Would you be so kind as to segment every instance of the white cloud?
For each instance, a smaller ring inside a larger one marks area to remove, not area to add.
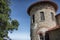
[[[26,40],[30,40],[30,34],[28,33],[11,33],[13,34],[9,33],[8,36],[12,39],[18,40],[16,39],[21,40],[19,39],[24,40],[22,39]]]

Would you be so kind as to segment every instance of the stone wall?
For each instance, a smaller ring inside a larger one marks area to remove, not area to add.
[[[52,20],[51,13],[51,11],[54,15],[54,18],[56,14],[55,11],[54,7],[48,4],[50,6],[44,5],[37,5],[31,9],[30,14],[31,18],[30,16],[31,20],[31,40],[40,40],[40,38],[39,34],[36,33],[36,30],[40,27],[55,27],[56,25],[56,20]],[[43,21],[41,20],[40,13],[42,10],[44,12],[45,20]],[[32,23],[32,15],[35,15],[35,23]],[[51,8],[52,8],[52,9],[51,10]],[[36,24],[38,25],[35,25]]]
[[[41,5],[37,5],[37,6],[33,7],[33,9],[31,9],[30,14],[31,17],[30,18],[31,18],[31,25],[34,25],[36,23],[39,25],[39,27],[44,27],[45,26],[45,27],[55,27],[56,26],[56,20],[52,20],[52,17],[51,17],[51,11],[54,14],[54,18],[56,14],[53,7],[51,5],[50,6],[45,5],[45,6],[42,6],[42,9],[40,9],[40,7]],[[45,20],[44,21],[41,21],[40,12],[42,12],[42,11],[44,12]],[[35,23],[32,23],[32,15],[35,15]],[[51,8],[53,8],[52,10],[48,8],[46,9],[46,7],[45,6],[50,7],[51,6]],[[34,28],[33,26],[32,28]],[[45,8],[44,8],[45,7]]]

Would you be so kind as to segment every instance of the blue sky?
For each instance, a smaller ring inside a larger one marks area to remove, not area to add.
[[[11,39],[18,40],[30,40],[30,17],[27,13],[27,9],[33,2],[37,2],[39,0],[11,0],[11,7],[10,5],[11,11],[11,18],[14,19],[18,20],[19,24],[20,24],[17,31],[13,31],[13,33],[10,33],[8,34]],[[60,11],[60,0],[52,0],[58,4],[59,8],[57,12],[58,14]]]

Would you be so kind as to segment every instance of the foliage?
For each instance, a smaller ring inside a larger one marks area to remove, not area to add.
[[[18,21],[16,20],[12,20],[10,16],[11,15],[11,11],[9,6],[10,4],[10,0],[0,0],[0,40],[3,40],[5,38],[3,37],[8,37],[8,31],[10,31],[17,30],[19,25]]]

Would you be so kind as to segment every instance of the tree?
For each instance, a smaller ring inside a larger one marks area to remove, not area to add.
[[[10,16],[11,12],[11,10],[9,6],[10,4],[10,0],[0,0],[0,40],[3,40],[5,36],[6,37],[8,38],[8,31],[12,32],[13,30],[17,30],[19,25],[18,21],[16,20],[12,20]]]

